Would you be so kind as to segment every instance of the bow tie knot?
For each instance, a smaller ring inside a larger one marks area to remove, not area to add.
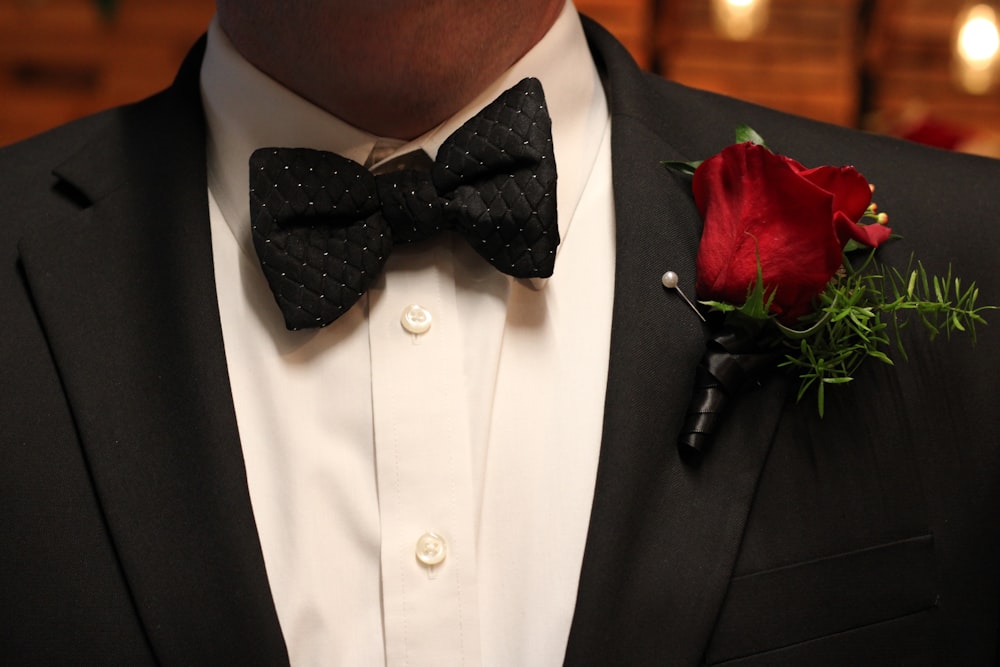
[[[435,186],[430,171],[405,168],[375,176],[379,202],[379,210],[391,230],[393,243],[412,243],[430,238],[444,228],[455,228],[454,218],[448,214],[450,200]]]
[[[551,125],[539,82],[527,78],[501,96],[444,141],[434,162],[420,152],[415,169],[411,153],[404,168],[375,175],[358,163],[333,153],[303,148],[265,148],[255,151],[250,160],[250,204],[253,241],[266,277],[289,329],[325,326],[345,312],[363,295],[384,265],[393,244],[422,241],[445,229],[456,229],[481,256],[503,272],[516,277],[547,277],[552,273],[559,236],[556,220],[555,167],[551,142]]]

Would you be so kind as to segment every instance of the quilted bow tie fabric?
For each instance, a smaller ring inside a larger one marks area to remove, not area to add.
[[[520,278],[551,276],[559,240],[556,199],[556,172],[551,139],[551,122],[540,83],[535,79],[526,79],[509,89],[445,140],[430,168],[411,168],[375,175],[356,162],[333,153],[302,148],[260,148],[250,158],[250,207],[253,242],[266,278],[290,330],[326,326],[348,310],[363,295],[381,271],[394,244],[422,241],[445,229],[454,229],[484,258],[502,272]]]

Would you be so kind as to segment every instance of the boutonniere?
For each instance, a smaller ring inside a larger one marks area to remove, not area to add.
[[[678,445],[684,460],[697,463],[705,452],[729,402],[737,392],[778,368],[798,382],[798,400],[812,392],[821,417],[827,387],[850,383],[860,365],[869,359],[892,365],[892,354],[906,356],[900,332],[910,318],[917,318],[933,338],[942,333],[968,332],[975,339],[975,325],[986,323],[976,302],[979,293],[974,283],[964,283],[949,272],[943,276],[929,275],[917,260],[902,270],[881,264],[874,251],[893,237],[886,215],[871,201],[874,189],[854,167],[820,166],[812,169],[768,149],[759,134],[745,126],[737,129],[737,143],[701,163],[665,162],[663,166],[691,177],[693,196],[704,223],[697,259],[696,297],[710,329],[706,352],[698,369],[692,401]],[[668,271],[662,280],[665,287],[678,289],[676,275]]]

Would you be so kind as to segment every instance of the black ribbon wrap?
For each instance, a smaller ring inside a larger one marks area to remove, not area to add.
[[[679,455],[686,464],[698,466],[713,442],[715,432],[721,425],[731,398],[744,389],[757,383],[767,374],[773,371],[782,357],[782,353],[764,342],[760,336],[746,329],[732,326],[722,326],[706,341],[706,351],[696,371],[693,394],[678,442]]]

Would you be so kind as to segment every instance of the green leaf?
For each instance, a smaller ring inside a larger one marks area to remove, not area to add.
[[[711,300],[700,300],[699,303],[717,311],[724,312],[729,312],[736,311],[737,307],[729,303]]]
[[[805,329],[797,329],[786,326],[775,320],[775,324],[777,328],[787,339],[794,340],[799,340],[810,337],[818,331],[822,327],[826,325],[832,314],[826,311],[820,319]]]
[[[749,287],[745,303],[736,310],[739,315],[746,318],[763,322],[771,320],[770,309],[774,296],[774,290],[768,295],[763,282],[762,267],[760,259],[759,249],[756,249],[756,278],[754,283]]]
[[[749,142],[766,148],[766,144],[764,139],[757,132],[747,125],[738,125],[735,132],[736,143],[744,143]]]
[[[884,353],[878,350],[869,350],[869,356],[889,365],[894,365],[894,362]]]
[[[843,251],[845,253],[849,253],[853,252],[869,247],[853,239],[849,239],[845,245]]]
[[[693,161],[689,162],[679,161],[661,161],[660,163],[664,168],[686,176],[693,176],[694,173],[703,161]]]

